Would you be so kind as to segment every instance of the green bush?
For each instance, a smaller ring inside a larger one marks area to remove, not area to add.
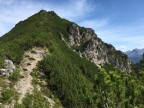
[[[86,78],[83,74],[81,70],[76,65],[72,64],[72,62],[64,56],[62,55],[51,55],[53,56],[48,56],[42,63],[41,61],[42,66],[41,68],[43,69],[48,78],[48,83],[49,81],[50,88],[53,92],[57,94],[60,99],[62,103],[65,107],[73,108],[77,107],[82,108],[87,106],[88,107],[92,107],[93,105],[93,103],[89,103],[89,99],[92,99],[92,92],[90,91],[93,91],[93,84],[88,80]],[[46,64],[48,65],[43,65]]]
[[[0,55],[0,68],[4,68],[5,67],[4,64],[4,57],[3,59]]]
[[[12,98],[16,95],[15,91],[12,89],[4,89],[6,90],[2,90],[0,99],[1,103],[10,102],[11,102]]]
[[[15,108],[51,108],[48,106],[50,106],[48,101],[47,101],[45,97],[43,97],[41,93],[35,90],[34,89],[34,93],[32,94],[27,94],[25,98],[23,99],[23,103],[22,104],[18,104],[18,102],[15,106]]]
[[[14,82],[17,82],[21,76],[20,73],[20,71],[19,70],[15,70],[10,76],[9,79]]]

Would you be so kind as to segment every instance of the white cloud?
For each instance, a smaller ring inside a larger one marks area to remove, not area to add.
[[[118,49],[124,52],[128,50],[126,46],[119,46]]]
[[[96,13],[100,11],[101,7],[101,4],[94,4],[91,2],[87,0],[69,0],[64,3],[58,4],[60,3],[48,2],[50,1],[45,2],[44,0],[40,1],[30,0],[0,0],[0,36],[4,34],[10,30],[14,25],[20,21],[25,19],[30,16],[39,11],[42,9],[44,9],[48,11],[53,9],[56,13],[62,17],[75,22],[83,26],[93,28],[98,36],[98,37],[102,38],[105,42],[113,44],[116,48],[121,50],[121,46],[125,46],[128,48],[140,47],[144,47],[144,42],[141,40],[144,40],[144,36],[141,34],[144,34],[144,22],[143,24],[144,19],[140,19],[140,20],[134,23],[132,23],[128,25],[117,22],[117,24],[113,24],[109,16],[107,16],[107,18],[102,17],[101,19],[97,17],[93,18],[87,18],[87,17],[92,15],[92,13]]]
[[[65,3],[60,5],[58,4],[48,4],[43,6],[44,9],[49,10],[53,10],[59,15],[62,17],[69,19],[74,21],[75,20],[79,19],[84,16],[87,15],[93,11],[101,5],[97,4],[94,4],[92,3],[88,0],[68,0],[66,4]]]
[[[0,36],[4,34],[14,27],[14,25],[20,21],[25,19],[36,12],[37,9],[34,9],[34,4],[32,4],[31,0],[30,1],[26,0],[26,1],[23,0],[20,2],[16,0],[10,0],[4,1],[0,0],[0,14],[1,12],[0,17]],[[40,7],[41,6],[37,5],[38,9],[40,9]]]
[[[141,19],[136,22],[134,22],[128,25],[124,24],[118,24],[120,23],[114,24],[111,21],[111,19],[105,18],[102,19],[98,19],[82,21],[81,20],[80,25],[82,25],[88,27],[92,27],[96,32],[97,35],[105,42],[113,44],[116,48],[116,49],[124,51],[129,50],[135,48],[144,48],[144,35],[141,34],[144,34],[144,24],[142,19],[141,21]]]
[[[95,29],[96,30],[101,28],[102,27],[107,26],[109,22],[108,19],[92,19],[88,20],[85,20],[80,22],[79,24],[82,26]]]
[[[0,33],[1,31],[0,35],[4,34],[4,33],[8,32],[9,28],[8,30],[6,26],[4,26],[4,24],[9,25],[11,25],[11,28],[15,26],[14,25],[20,21],[25,19],[30,16],[39,11],[42,9],[44,9],[48,11],[50,10],[54,10],[56,13],[62,17],[66,18],[70,20],[75,21],[78,19],[79,19],[95,9],[97,5],[93,5],[92,3],[88,2],[88,0],[68,0],[66,4],[64,3],[60,5],[58,3],[52,4],[52,3],[48,1],[45,3],[44,1],[26,0],[4,0],[6,1],[0,0]]]

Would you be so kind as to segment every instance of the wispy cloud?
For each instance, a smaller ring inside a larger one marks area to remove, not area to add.
[[[87,0],[67,0],[67,2],[63,4],[60,5],[56,3],[57,4],[48,4],[42,7],[45,8],[47,10],[54,10],[59,15],[63,17],[71,20],[75,20],[80,19],[80,18],[85,16],[86,15],[87,15],[93,11],[101,5],[97,4],[93,4],[91,1]]]
[[[108,19],[104,18],[106,19],[90,19],[84,20],[79,22],[80,25],[85,27],[92,28],[96,30],[104,27],[109,25],[109,23]]]
[[[58,2],[54,1],[50,1],[40,0],[42,1],[34,0],[0,0],[0,36],[1,36],[7,32],[12,28],[13,28],[15,24],[22,20],[23,20],[39,11],[39,10],[43,9],[49,11],[49,10],[53,10],[59,15],[62,17],[77,23],[82,26],[93,28],[98,36],[98,37],[102,38],[105,42],[113,44],[117,49],[124,50],[130,49],[135,47],[140,48],[144,47],[144,42],[140,40],[144,40],[144,36],[141,34],[144,34],[144,18],[138,19],[134,22],[128,23],[124,23],[117,21],[114,22],[111,15],[105,13],[105,17],[103,16],[99,17],[99,12],[103,12],[103,8],[102,4],[98,3],[93,3],[92,1],[94,0],[64,0],[65,2],[58,1]],[[98,13],[98,15],[94,16],[93,15],[95,14]],[[125,46],[125,48],[123,47],[121,46]]]
[[[120,50],[124,52],[128,50],[129,49],[125,46],[119,46],[118,49],[122,49]]]
[[[95,10],[95,9],[97,5],[93,5],[90,1],[89,3],[88,0],[67,0],[69,1],[62,3],[60,6],[58,3],[52,2],[46,1],[48,2],[43,1],[29,0],[5,0],[7,1],[0,0],[0,35],[2,35],[10,30],[10,29],[3,25],[10,25],[11,27],[11,28],[17,23],[22,20],[23,20],[37,12],[42,9],[44,9],[48,11],[50,10],[54,10],[56,13],[62,17],[66,18],[70,20],[75,21],[80,18],[85,16],[87,14]]]
[[[144,42],[140,40],[144,40],[144,35],[141,34],[144,34],[144,24],[142,19],[140,19],[137,21],[130,24],[120,24],[122,23],[113,24],[113,22],[111,22],[111,19],[105,18],[104,19],[100,19],[99,21],[99,19],[82,21],[83,22],[79,23],[85,26],[87,25],[88,27],[92,27],[96,32],[99,37],[103,40],[108,43],[112,43],[117,49],[124,51],[124,50],[128,50],[134,48],[144,48]]]
[[[27,1],[22,0],[21,2],[18,2],[18,0],[10,0],[4,1],[0,0],[0,14],[1,12],[0,17],[0,36],[7,32],[14,27],[14,25],[20,21],[25,19],[36,12],[37,10],[38,12],[38,9],[34,9],[34,5],[31,1],[31,0],[30,1],[26,0]],[[41,6],[37,5],[38,8],[41,8],[39,7]]]

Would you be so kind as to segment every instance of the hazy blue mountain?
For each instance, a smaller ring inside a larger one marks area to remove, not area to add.
[[[134,49],[130,51],[126,51],[125,54],[127,54],[131,60],[135,63],[137,63],[142,59],[142,55],[144,52],[144,48],[142,49],[136,49],[138,48]]]

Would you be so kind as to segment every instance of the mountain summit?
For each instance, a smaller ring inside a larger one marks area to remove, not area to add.
[[[11,107],[14,108],[59,108],[63,107],[70,108],[109,108],[116,108],[120,107],[124,108],[133,107],[143,107],[144,96],[140,94],[144,92],[144,88],[140,85],[144,83],[142,71],[138,73],[134,71],[132,66],[134,65],[128,57],[128,56],[116,50],[113,46],[102,41],[95,33],[93,29],[89,28],[81,27],[74,23],[60,17],[56,13],[52,11],[48,12],[44,10],[42,10],[39,12],[25,20],[20,22],[9,32],[0,38],[0,103],[0,107],[5,108]],[[141,74],[139,78],[139,74]]]
[[[120,51],[116,51],[116,49],[111,45],[105,43],[99,38],[97,36],[92,29],[88,28],[81,27],[76,24],[61,18],[53,11],[48,12],[44,10],[41,10],[40,12],[29,18],[25,21],[21,22],[11,31],[8,34],[4,35],[1,39],[3,43],[6,39],[7,40],[11,39],[17,42],[14,44],[19,43],[16,41],[23,41],[19,44],[22,44],[22,46],[19,46],[19,53],[22,53],[23,50],[28,49],[33,46],[45,46],[45,44],[47,44],[46,38],[50,37],[51,34],[54,38],[62,40],[65,44],[73,50],[77,52],[80,56],[84,57],[98,65],[99,65],[103,66],[107,64],[114,65],[115,67],[116,68],[122,70],[120,71],[130,72],[131,70],[131,65],[132,63],[128,57]],[[16,62],[20,62],[21,58],[22,57],[17,56],[17,54],[13,56],[11,54],[5,54],[9,56],[10,56],[11,59]],[[12,51],[15,48],[11,48]],[[42,40],[37,40],[40,38]],[[22,42],[25,40],[24,44]]]
[[[52,15],[59,17],[58,16],[54,11],[48,11],[48,12],[44,10],[42,10],[37,14],[46,14],[49,15],[47,14]]]

